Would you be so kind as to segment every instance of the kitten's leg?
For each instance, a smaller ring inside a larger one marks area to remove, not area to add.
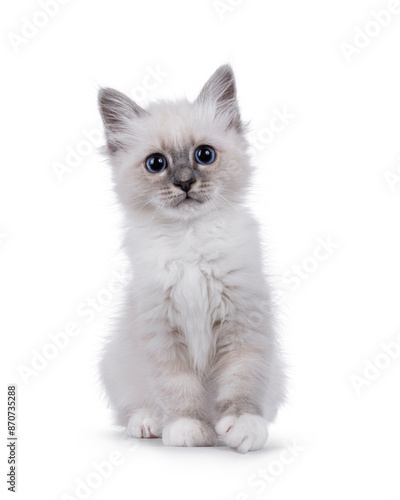
[[[191,367],[187,350],[182,344],[169,342],[162,350],[153,351],[152,362],[154,369],[152,376],[155,388],[163,409],[166,419],[162,434],[163,443],[168,446],[213,446],[216,442],[216,435],[209,417],[206,393],[201,378]]]
[[[115,415],[116,423],[125,427],[128,435],[137,438],[144,438],[161,437],[163,415],[157,403],[148,381],[149,376],[144,357],[143,349],[139,347],[138,343],[130,340],[124,329],[120,329],[108,342],[100,364],[100,371],[102,382]]]
[[[248,343],[230,338],[228,343],[218,350],[213,375],[217,385],[216,414],[216,431],[219,437],[229,446],[242,453],[263,448],[268,438],[267,422],[263,417],[263,404],[265,397],[265,388],[268,381],[266,375],[267,371],[265,349]]]

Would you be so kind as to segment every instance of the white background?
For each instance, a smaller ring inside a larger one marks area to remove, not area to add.
[[[0,191],[0,252],[2,405],[2,471],[7,457],[5,409],[7,383],[19,384],[18,494],[21,500],[83,498],[76,485],[89,481],[86,498],[226,500],[281,499],[399,499],[400,359],[395,357],[400,341],[399,301],[400,297],[400,143],[400,14],[380,15],[385,28],[373,23],[373,14],[396,4],[387,0],[301,0],[224,0],[217,9],[212,1],[156,0],[144,2],[77,0],[64,3],[47,21],[39,1],[23,0],[1,4],[2,65],[1,92],[2,151]],[[111,190],[109,168],[95,150],[100,142],[88,143],[84,133],[101,127],[95,99],[99,86],[111,86],[138,98],[142,105],[155,98],[194,97],[212,72],[225,62],[233,63],[243,117],[252,123],[250,138],[256,142],[254,161],[258,170],[250,203],[262,223],[262,236],[268,247],[267,258],[275,276],[291,380],[289,404],[281,411],[265,450],[243,456],[225,448],[185,449],[163,447],[160,440],[138,442],[126,439],[121,430],[113,427],[97,382],[96,367],[98,355],[120,295],[114,286],[124,262],[119,250],[121,216]],[[63,332],[71,322],[79,329],[64,348],[56,349],[48,334]],[[94,474],[96,465],[116,452],[122,456],[106,479]],[[284,110],[292,117],[273,135],[269,125],[277,112]],[[318,251],[320,239],[333,243],[331,253]],[[91,298],[105,303],[98,312],[88,303]],[[345,58],[343,42],[353,45],[353,54]],[[370,361],[381,367],[362,374]],[[381,343],[391,344],[393,350],[390,358]],[[296,269],[299,265],[302,278],[293,278]],[[60,163],[69,169],[59,176]],[[158,81],[148,75],[161,71]],[[5,472],[0,490],[6,491]],[[28,22],[44,25],[35,30]]]

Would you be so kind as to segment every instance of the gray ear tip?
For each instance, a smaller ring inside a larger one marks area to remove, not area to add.
[[[223,77],[233,80],[235,79],[234,72],[231,65],[228,62],[227,64],[221,65],[217,70],[218,73]]]
[[[109,87],[103,87],[99,89],[98,94],[98,101],[99,103],[103,103],[105,101],[110,99],[111,97],[116,95],[117,91]]]
[[[101,110],[108,100],[110,93],[110,89],[108,88],[100,88],[98,92],[97,100],[99,108]]]
[[[234,73],[230,64],[225,64],[219,68],[216,72],[216,79],[219,83],[220,86],[226,88],[229,94],[231,94],[231,98],[236,98],[236,82],[235,78]]]
[[[98,92],[98,97],[100,98],[102,97],[109,92],[110,88],[106,87],[101,87]]]
[[[231,64],[229,63],[225,63],[219,67],[219,71],[220,70],[224,72],[231,73],[233,74],[233,70]]]
[[[147,113],[146,111],[133,101],[126,95],[119,91],[109,87],[99,88],[98,97],[98,106],[104,122],[109,125],[117,123],[121,123],[127,120],[131,120],[144,115]]]

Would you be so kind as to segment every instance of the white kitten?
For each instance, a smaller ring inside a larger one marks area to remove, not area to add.
[[[243,202],[251,174],[246,141],[237,103],[234,76],[229,66],[221,66],[206,84],[195,102],[157,102],[144,109],[114,89],[101,89],[99,103],[107,141],[107,154],[112,165],[116,191],[125,211],[127,229],[125,247],[133,269],[133,279],[127,288],[125,305],[115,330],[106,346],[101,365],[102,379],[118,421],[134,438],[162,437],[164,444],[174,446],[214,446],[218,437],[241,453],[262,448],[267,440],[267,423],[272,422],[284,398],[284,376],[279,348],[271,316],[271,299],[263,272],[257,224]]]

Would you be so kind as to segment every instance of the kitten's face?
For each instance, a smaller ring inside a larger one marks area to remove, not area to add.
[[[102,117],[105,125],[108,149],[114,168],[114,176],[118,193],[125,207],[132,212],[156,212],[173,218],[188,219],[209,211],[226,207],[239,200],[248,181],[249,170],[246,152],[247,143],[244,138],[236,98],[236,92],[233,74],[229,67],[223,66],[213,75],[195,102],[182,101],[174,103],[155,103],[145,111],[122,94],[110,89],[102,90],[99,98]]]

